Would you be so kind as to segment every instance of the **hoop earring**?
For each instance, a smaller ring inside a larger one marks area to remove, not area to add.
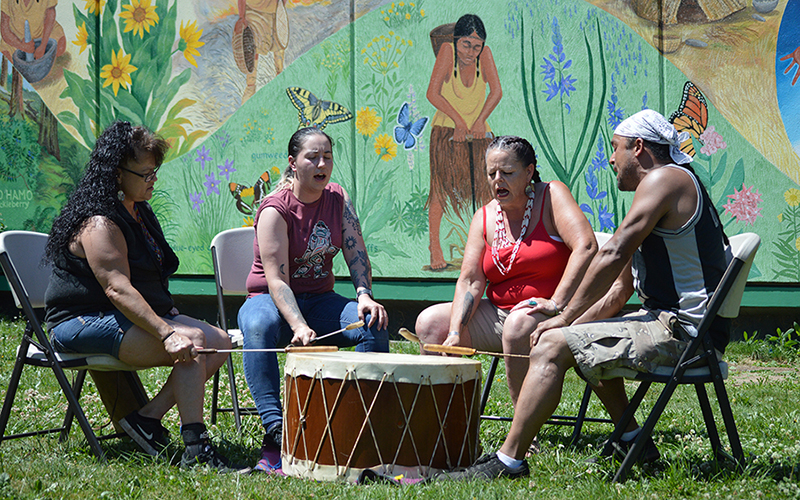
[[[125,195],[124,193],[120,188],[117,193],[117,199],[121,202],[125,200]]]

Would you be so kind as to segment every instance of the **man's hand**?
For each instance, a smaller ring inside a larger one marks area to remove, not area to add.
[[[364,321],[367,313],[371,316],[370,321],[367,327],[370,327],[377,322],[377,329],[382,330],[388,328],[388,315],[382,305],[378,303],[368,294],[361,294],[358,299],[358,316],[360,320]]]
[[[548,330],[556,328],[560,328],[568,326],[568,324],[562,315],[555,316],[545,321],[540,323],[530,337],[530,347],[532,348],[536,346],[541,335]]]

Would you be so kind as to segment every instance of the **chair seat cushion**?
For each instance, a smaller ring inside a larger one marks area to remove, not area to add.
[[[139,367],[130,365],[119,360],[110,355],[103,354],[61,353],[56,351],[55,356],[64,369],[85,369],[101,371],[137,371],[145,369],[147,367]],[[27,358],[29,364],[40,366],[47,366],[48,361],[44,353],[35,346],[31,344],[28,349]]]
[[[227,329],[227,333],[231,341],[233,349],[238,349],[243,347],[243,335],[240,329]]]

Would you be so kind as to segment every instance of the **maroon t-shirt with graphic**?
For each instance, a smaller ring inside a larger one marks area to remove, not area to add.
[[[289,246],[288,250],[290,286],[294,293],[325,293],[333,290],[335,280],[332,270],[332,260],[342,247],[342,224],[344,205],[344,192],[339,184],[329,183],[318,200],[312,203],[304,203],[297,199],[290,189],[285,189],[266,197],[261,203],[255,217],[256,236],[253,247],[254,261],[246,283],[249,296],[269,292],[263,269],[258,242],[258,222],[263,209],[270,207],[276,209],[286,222],[289,236]]]

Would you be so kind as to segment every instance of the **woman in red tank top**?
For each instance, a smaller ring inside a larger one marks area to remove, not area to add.
[[[472,221],[453,302],[431,306],[420,314],[416,323],[416,332],[423,343],[467,346],[482,350],[519,354],[530,353],[530,336],[540,321],[558,313],[570,300],[598,247],[590,225],[566,186],[559,181],[541,182],[536,167],[535,151],[526,139],[502,135],[493,140],[486,152],[486,172],[494,200],[476,212]],[[528,367],[528,359],[506,358],[505,363],[509,388],[515,405]]]

